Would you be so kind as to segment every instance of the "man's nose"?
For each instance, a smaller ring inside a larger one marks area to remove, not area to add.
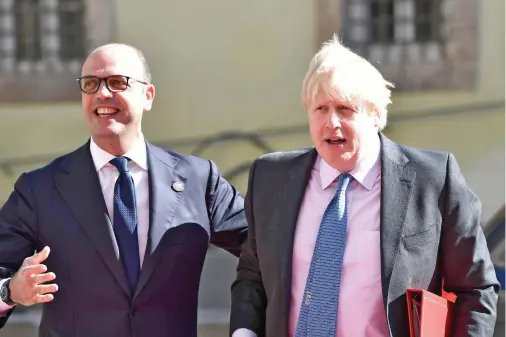
[[[98,99],[108,99],[112,97],[112,94],[107,87],[104,81],[103,80],[100,84],[99,88],[96,93]]]
[[[333,110],[334,111],[330,111],[328,117],[327,122],[329,127],[332,128],[336,128],[341,127],[341,120],[339,115],[337,111]]]

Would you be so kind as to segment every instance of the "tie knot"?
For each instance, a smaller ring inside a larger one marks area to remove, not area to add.
[[[120,173],[128,172],[128,165],[127,167],[128,159],[125,157],[116,157],[112,159],[111,158],[110,163],[114,166],[115,166]]]
[[[346,173],[342,174],[340,174],[338,178],[338,191],[341,191],[346,190],[349,185],[349,184],[351,181],[352,177],[350,174]]]

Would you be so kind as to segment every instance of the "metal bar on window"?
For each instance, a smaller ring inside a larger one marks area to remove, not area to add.
[[[432,40],[431,31],[431,17],[434,11],[433,12],[432,0],[415,0],[416,8],[416,14],[415,18],[416,24],[416,37],[417,41],[422,42],[427,42]]]
[[[14,0],[0,0],[0,74],[8,74],[13,72],[15,67],[15,49],[14,14],[13,10],[14,4]]]
[[[355,0],[351,1],[345,1],[342,6],[343,10],[342,21],[341,28],[342,26],[342,32],[341,34],[346,45],[355,52],[360,55],[367,57],[367,44],[370,40],[371,32],[370,24],[371,20],[370,5],[370,0]]]
[[[83,0],[60,0],[59,4],[58,13],[62,29],[60,29],[60,36],[61,44],[60,57],[63,61],[75,63],[79,64],[85,56],[86,50],[86,34],[84,18],[85,20],[85,5]]]
[[[431,38],[434,42],[438,42],[440,43],[444,41],[442,41],[441,30],[442,17],[441,6],[441,0],[431,0],[431,6],[432,10],[430,18],[431,34]]]
[[[32,70],[34,63],[38,62],[42,59],[40,22],[39,18],[40,5],[39,0],[16,0],[14,4],[15,30],[15,56],[17,63],[17,70],[23,73],[26,73]]]
[[[57,16],[58,0],[40,0],[42,9],[40,15],[41,15],[42,37],[42,50],[44,57],[44,63],[39,68],[40,72],[50,68],[53,70],[62,70],[63,67],[60,61],[59,56],[60,45],[59,36],[59,32],[60,28],[58,14]]]
[[[395,2],[394,13],[394,34],[395,38],[394,39],[396,43],[409,43],[414,41],[415,37],[414,10],[415,12],[413,0],[403,0]]]
[[[412,55],[417,51],[415,44],[416,44],[416,29],[415,20],[416,12],[414,0],[401,0],[396,2],[395,11],[396,44],[400,46],[400,59],[402,64],[406,64],[413,60],[416,56]]]

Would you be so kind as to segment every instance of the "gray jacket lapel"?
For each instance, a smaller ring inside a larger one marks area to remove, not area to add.
[[[277,211],[273,217],[271,225],[275,225],[277,229],[276,232],[278,234],[277,243],[281,269],[281,281],[282,289],[285,289],[284,297],[283,312],[281,316],[287,320],[283,324],[287,324],[289,312],[291,293],[292,263],[293,243],[295,230],[301,205],[315,160],[317,153],[314,148],[297,157],[292,161],[288,163],[288,168],[286,172],[286,178],[282,183],[279,190],[279,195],[275,198],[275,202],[279,205]]]
[[[416,177],[416,173],[408,164],[408,159],[403,153],[398,145],[381,134],[381,144],[382,182],[381,201],[380,238],[381,250],[381,269],[382,289],[385,307],[387,311],[387,305],[392,299],[389,298],[389,291],[392,278],[392,273],[395,263],[395,259],[398,252],[401,237],[412,192],[414,182]]]
[[[77,150],[64,159],[61,165],[61,170],[55,174],[55,186],[58,191],[71,210],[91,242],[96,248],[99,254],[125,292],[130,295],[129,288],[119,256],[112,226],[105,203],[99,181],[91,155],[88,143]]]
[[[178,165],[178,158],[157,147],[147,143],[147,155],[149,171],[149,185],[150,189],[149,202],[149,234],[144,261],[136,292],[137,296],[149,279],[159,259],[160,253],[157,249],[162,238],[168,229],[171,228],[179,203],[184,191],[175,191],[172,187],[173,182],[181,182],[186,184],[187,179],[181,171],[184,166]]]

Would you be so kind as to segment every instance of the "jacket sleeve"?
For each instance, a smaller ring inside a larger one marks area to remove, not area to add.
[[[36,226],[37,222],[35,203],[27,174],[22,174],[15,183],[14,190],[0,210],[0,280],[4,280],[12,276],[21,266],[25,258],[33,254],[35,250],[37,234]],[[4,326],[13,310],[12,309],[5,313],[0,313],[0,328]]]
[[[498,293],[500,288],[490,256],[485,237],[481,227],[481,202],[469,188],[464,180],[454,156],[449,154],[447,162],[446,185],[446,205],[443,220],[441,249],[443,262],[442,269],[445,290],[454,293],[457,297],[452,328],[452,336],[473,336],[478,337],[493,336],[497,312]]]
[[[207,193],[206,197],[211,227],[211,235],[210,242],[218,247],[222,248],[238,257],[241,251],[241,246],[246,237],[247,231],[247,223],[244,212],[244,200],[235,187],[223,178],[215,165],[212,161],[208,161],[210,166]]]
[[[267,299],[263,283],[257,254],[256,245],[254,207],[255,171],[256,161],[250,170],[248,184],[248,190],[246,195],[245,204],[246,217],[248,221],[248,235],[243,247],[238,264],[236,279],[232,286],[232,300],[230,322],[230,336],[238,329],[247,329],[253,332],[259,337],[265,336],[265,332]]]

